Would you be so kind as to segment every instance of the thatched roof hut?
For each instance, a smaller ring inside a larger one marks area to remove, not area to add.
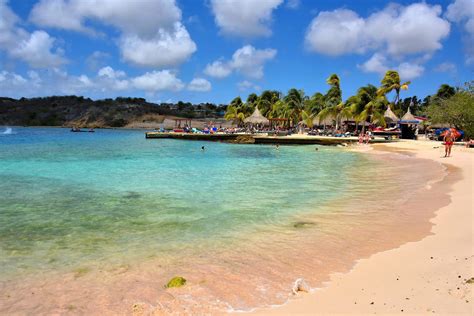
[[[409,106],[407,111],[404,115],[401,120],[404,121],[417,121],[417,120],[413,115],[410,110],[410,108]]]
[[[261,114],[261,113],[258,108],[259,107],[255,107],[255,109],[252,115],[244,119],[244,123],[256,124],[260,124],[269,125],[269,120]]]
[[[329,115],[329,116],[321,120],[319,116],[316,116],[313,120],[313,124],[314,126],[327,125],[334,125],[335,119],[335,117],[331,115]]]
[[[388,107],[384,114],[384,117],[386,121],[397,122],[399,121],[399,119],[393,112],[390,107],[389,105]]]

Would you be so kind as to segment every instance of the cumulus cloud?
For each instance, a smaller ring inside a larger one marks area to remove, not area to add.
[[[383,55],[376,52],[371,58],[364,63],[358,66],[358,68],[365,72],[371,73],[377,73],[382,77],[388,69],[398,70],[401,80],[411,80],[417,78],[423,74],[425,69],[421,62],[423,62],[423,58],[418,60],[414,60],[409,62],[403,62],[398,65],[390,64],[389,60]]]
[[[386,65],[387,61],[386,57],[381,54],[377,53],[375,53],[371,58],[361,65],[358,65],[359,68],[365,72],[370,72],[381,73],[381,74],[385,73],[388,69]]]
[[[261,87],[255,84],[254,83],[247,80],[243,80],[243,81],[237,83],[237,86],[240,91],[254,90],[257,91],[261,90]]]
[[[175,74],[168,70],[164,70],[160,71],[156,71],[148,72],[143,75],[133,78],[132,81],[133,86],[139,89],[144,90],[148,92],[154,92],[166,90],[173,91],[179,91],[183,89],[184,85],[181,80],[176,77]]]
[[[421,76],[423,73],[425,69],[422,65],[414,63],[404,62],[397,67],[401,80],[411,80]]]
[[[229,76],[232,72],[232,68],[230,64],[226,62],[221,60],[217,60],[212,63],[207,65],[204,71],[204,73],[212,77],[219,78],[223,78]]]
[[[460,23],[464,23],[464,28],[466,32],[467,32],[472,36],[474,36],[474,5],[472,0],[456,0],[448,6],[446,16],[449,19],[454,22]]]
[[[439,5],[432,6],[426,3],[422,2],[404,6],[392,4],[380,11],[375,12],[365,19],[359,16],[356,12],[346,9],[340,9],[320,12],[311,22],[306,32],[305,41],[308,50],[323,54],[335,56],[352,53],[364,53],[370,51],[382,51],[393,56],[400,56],[411,54],[433,52],[441,48],[441,41],[450,33],[450,23],[440,16],[442,11]]]
[[[229,75],[234,71],[238,72],[247,77],[258,79],[262,78],[264,74],[264,65],[266,62],[271,60],[276,56],[277,52],[275,49],[257,49],[250,45],[246,45],[234,52],[231,60],[227,61],[223,60],[219,60],[207,65],[204,71],[205,74],[218,78],[223,78]]]
[[[91,20],[115,27],[121,32],[118,44],[124,60],[140,66],[153,67],[162,67],[175,66],[187,60],[196,50],[196,45],[181,22],[182,15],[174,0],[157,0],[153,1],[145,0],[42,0],[35,5],[30,14],[30,20],[38,25],[88,33],[98,33],[87,22]]]
[[[55,47],[55,39],[44,31],[38,30],[30,33],[17,25],[21,22],[17,15],[9,8],[5,0],[0,0],[0,49],[6,52],[9,57],[27,62],[31,67],[40,68],[56,67],[67,62],[63,56],[63,51]]]
[[[83,74],[77,76],[69,74],[64,70],[57,68],[37,71],[31,70],[27,72],[27,75],[22,75],[14,72],[0,71],[0,91],[7,91],[11,97],[48,95],[53,95],[93,93],[105,93],[108,97],[112,91],[133,91],[140,90],[152,94],[157,92],[170,91],[174,92],[182,90],[186,85],[178,78],[174,72],[167,70],[147,72],[141,75],[134,77],[129,77],[124,71],[116,70],[109,66],[101,68],[95,75],[90,76]],[[188,85],[188,89],[195,91],[208,91],[205,89],[210,89],[210,84],[207,80],[200,78],[196,78]]]
[[[435,67],[434,70],[437,72],[451,73],[455,73],[457,72],[457,68],[456,65],[450,62],[443,62]]]
[[[202,92],[206,92],[210,91],[212,87],[210,82],[207,80],[203,78],[195,78],[188,84],[187,89],[191,91]]]
[[[300,4],[300,0],[287,0],[286,5],[287,8],[295,10],[299,8],[301,3]]]
[[[267,0],[263,1],[245,0],[211,0],[211,6],[215,19],[216,24],[220,27],[221,31],[225,34],[240,36],[244,37],[267,36],[271,35],[271,31],[269,26],[272,20],[272,13],[284,0]]]
[[[448,6],[446,16],[449,19],[454,22],[462,24],[466,34],[463,39],[465,47],[466,60],[466,64],[470,65],[474,65],[474,5],[471,0],[456,0]]]
[[[136,64],[142,66],[159,67],[172,66],[176,66],[187,60],[192,53],[196,51],[196,45],[191,39],[185,27],[177,21],[174,26],[174,31],[170,33],[161,28],[155,37],[150,39],[144,39],[137,35],[123,35],[119,45],[121,49],[123,58]]]

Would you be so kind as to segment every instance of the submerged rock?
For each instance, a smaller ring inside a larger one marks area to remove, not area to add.
[[[255,143],[255,139],[252,136],[248,135],[240,135],[233,141],[234,143],[245,144],[251,144]]]
[[[302,278],[300,278],[296,280],[293,286],[293,287],[292,291],[294,295],[298,294],[298,292],[309,292],[310,290],[310,288],[306,281]]]
[[[165,288],[169,288],[178,287],[184,286],[186,283],[187,282],[185,278],[179,276],[175,276],[177,277],[173,277],[166,285]]]
[[[124,196],[124,198],[129,199],[136,199],[141,197],[141,195],[139,193],[131,191],[127,192]]]

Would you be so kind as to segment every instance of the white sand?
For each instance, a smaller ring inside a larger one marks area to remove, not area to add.
[[[451,203],[439,209],[433,219],[432,235],[428,236],[420,241],[404,244],[399,248],[375,254],[367,259],[359,260],[348,274],[333,274],[327,286],[309,294],[299,294],[286,305],[269,309],[258,310],[255,314],[266,315],[291,315],[300,314],[323,315],[342,315],[346,314],[359,315],[375,314],[382,315],[396,314],[407,315],[433,314],[450,315],[473,315],[474,298],[472,288],[474,284],[467,284],[466,280],[474,277],[474,248],[473,198],[474,194],[473,181],[474,149],[470,149],[454,146],[451,158],[444,158],[443,146],[439,142],[416,141],[400,141],[400,142],[382,145],[393,148],[413,152],[417,157],[435,160],[447,166],[459,168],[453,171],[461,179],[452,184],[446,184],[446,189],[450,191]]]

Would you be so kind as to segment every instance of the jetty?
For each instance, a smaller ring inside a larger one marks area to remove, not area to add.
[[[251,134],[237,133],[233,134],[227,133],[216,133],[212,134],[192,133],[160,132],[146,132],[145,135],[146,139],[175,139],[184,140],[207,141],[247,144],[271,144],[294,145],[339,145],[359,142],[358,141],[358,137],[343,137],[321,136],[316,136],[301,134],[295,134],[283,136],[279,136],[263,134]],[[370,143],[382,143],[393,142],[394,140],[378,137],[370,140]]]

